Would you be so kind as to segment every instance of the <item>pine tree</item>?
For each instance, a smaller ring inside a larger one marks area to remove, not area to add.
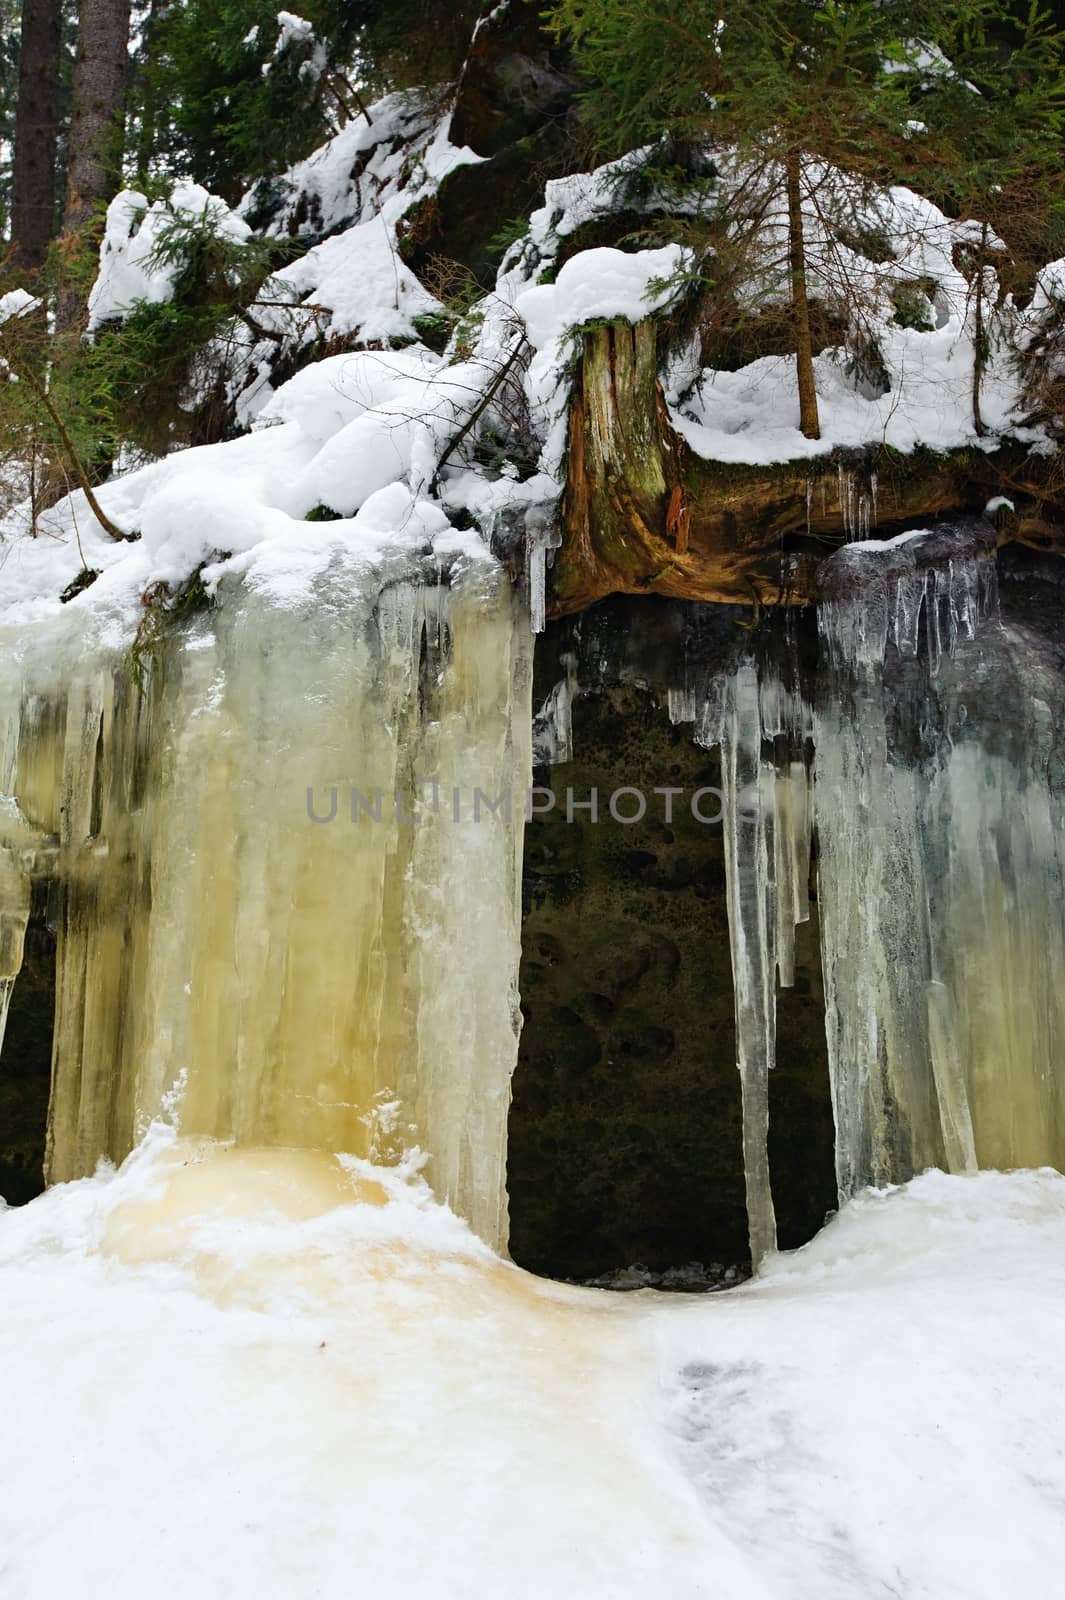
[[[1034,165],[1053,184],[1045,155],[1058,135],[1064,78],[1060,36],[1039,11],[1016,24],[1004,0],[894,0],[785,0],[775,5],[753,0],[559,0],[552,13],[555,30],[568,34],[588,82],[585,111],[608,146],[669,142],[674,147],[728,148],[764,192],[766,182],[782,191],[789,240],[787,270],[802,433],[819,438],[803,213],[809,207],[823,213],[833,202],[833,186],[824,182],[826,166],[872,186],[911,177],[923,191],[991,202],[996,167],[1021,170],[1031,184]],[[1000,55],[1011,28],[1022,46],[1018,68],[994,67],[994,30]],[[964,119],[979,101],[980,161],[974,167]],[[735,218],[717,213],[718,229],[734,231]],[[980,69],[978,90],[965,76]]]
[[[973,422],[977,435],[985,432],[981,408],[981,388],[992,336],[995,309],[987,297],[993,274],[1024,294],[1029,289],[1040,265],[1065,253],[1065,186],[1061,155],[1065,124],[1065,32],[1035,3],[1021,16],[994,0],[975,0],[969,7],[949,9],[939,17],[938,44],[951,69],[928,75],[923,92],[921,137],[910,146],[915,159],[905,177],[930,189],[952,214],[975,222],[967,263],[974,321]]]
[[[102,222],[102,207],[114,196],[121,184],[125,106],[128,83],[128,45],[130,21],[130,0],[81,0],[68,141],[69,149],[66,195],[63,218],[63,244],[68,266],[85,254],[85,244],[95,245],[94,227]],[[85,315],[85,296],[79,283],[67,273],[56,303],[56,327],[60,334],[81,328]]]
[[[44,265],[56,222],[55,171],[59,128],[62,13],[61,0],[23,0],[21,23],[17,111],[15,119],[11,214],[12,266],[30,274],[38,274]]]
[[[148,152],[233,203],[253,179],[279,170],[304,157],[347,120],[366,115],[364,90],[392,87],[407,78],[407,68],[416,67],[415,81],[425,85],[457,72],[479,7],[468,0],[446,5],[440,0],[304,0],[298,25],[280,26],[277,0],[188,0],[182,5],[155,2],[149,58],[140,67],[135,110],[141,133],[147,119],[154,129],[138,141],[140,170],[146,170]]]

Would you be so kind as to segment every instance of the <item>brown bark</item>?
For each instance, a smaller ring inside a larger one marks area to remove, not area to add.
[[[811,439],[820,439],[819,413],[814,378],[812,338],[810,324],[801,200],[801,159],[798,152],[789,152],[786,161],[786,181],[789,227],[789,246],[792,316],[800,412],[800,428],[804,436]]]
[[[988,227],[986,222],[982,224],[980,249],[975,271],[974,288],[974,354],[972,388],[972,413],[974,429],[977,436],[981,437],[986,433],[981,410],[981,398],[982,380],[985,361],[985,343],[986,337],[984,311],[983,277],[988,241]]]
[[[43,269],[55,226],[55,172],[59,109],[59,80],[61,29],[61,6],[58,0],[23,0],[21,24],[18,93],[15,124],[11,215],[12,249],[11,265],[33,275]]]
[[[76,250],[78,235],[97,213],[100,206],[112,198],[121,183],[123,123],[128,75],[129,0],[82,0],[79,10],[78,41],[74,68],[69,143],[68,181],[62,231],[68,249]],[[61,288],[57,308],[57,331],[75,330],[84,322],[85,304],[76,288]]]
[[[853,537],[854,505],[836,455],[767,467],[719,464],[696,457],[672,430],[658,380],[657,332],[653,320],[633,326],[621,323],[587,330],[571,408],[563,537],[552,571],[548,614],[558,616],[580,611],[612,593],[655,594],[681,599],[761,608],[812,601],[816,568],[833,547]],[[880,528],[885,532],[925,525],[936,516],[978,511],[990,496],[1003,491],[1046,503],[1047,487],[1034,480],[1015,483],[1011,474],[1033,471],[1026,445],[1017,444],[988,455],[981,450],[904,458],[873,450],[861,461],[847,457],[847,476],[856,474],[871,517],[874,471]],[[1030,543],[1041,549],[1065,549],[1065,530],[1048,523],[1037,527],[1030,515],[1000,532],[1000,539]]]

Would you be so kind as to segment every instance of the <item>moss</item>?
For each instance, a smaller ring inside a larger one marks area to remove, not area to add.
[[[544,181],[576,170],[578,159],[572,139],[564,124],[550,123],[529,136],[514,142],[484,163],[458,167],[445,178],[435,196],[408,215],[408,226],[400,246],[404,261],[423,278],[432,257],[438,256],[467,268],[484,293],[494,285],[496,273],[511,238],[500,230],[498,196],[506,194],[508,211],[526,216],[543,203]]]
[[[93,584],[100,575],[100,570],[83,567],[72,581],[64,588],[59,597],[61,603],[67,603]]]
[[[444,311],[421,314],[413,319],[413,327],[420,341],[436,353],[443,354],[450,339],[453,324],[452,318]]]
[[[216,552],[199,566],[193,574],[176,588],[162,580],[149,585],[141,597],[143,616],[126,657],[125,667],[139,689],[144,687],[152,662],[156,659],[174,630],[184,621],[199,613],[212,608],[215,603],[203,580],[204,567],[226,558],[226,554]]]
[[[647,247],[649,243],[658,243],[667,237],[667,224],[663,218],[660,232],[654,225],[656,219],[644,212],[622,209],[585,221],[561,240],[555,263],[555,271],[559,270],[566,262],[584,250],[603,247],[635,251]]]

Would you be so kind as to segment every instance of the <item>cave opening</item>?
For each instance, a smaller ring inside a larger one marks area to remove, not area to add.
[[[692,607],[668,600],[616,597],[571,620],[552,623],[538,641],[533,700],[542,707],[566,684],[572,738],[541,729],[541,753],[553,745],[553,763],[536,766],[537,807],[526,828],[520,989],[524,1022],[513,1088],[508,1161],[512,1258],[538,1275],[621,1288],[713,1289],[735,1283],[749,1271],[732,972],[726,904],[724,835],[713,796],[721,787],[720,757],[694,744],[691,728],[670,723],[666,691],[688,632]],[[777,1064],[770,1078],[770,1160],[780,1248],[796,1247],[814,1235],[835,1203],[832,1120],[815,900],[810,921],[797,929],[796,984],[777,996]],[[737,608],[699,607],[705,649],[735,648]]]
[[[45,1150],[50,1091],[56,979],[56,939],[45,912],[49,886],[41,880],[34,882],[30,919],[27,925],[22,966],[14,984],[0,1058],[0,1195],[10,1205],[24,1204],[43,1191]]]

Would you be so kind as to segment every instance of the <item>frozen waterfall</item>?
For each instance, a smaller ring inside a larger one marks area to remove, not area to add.
[[[791,982],[795,926],[809,915],[810,853],[814,849],[840,1200],[866,1185],[903,1181],[931,1166],[951,1171],[1065,1164],[1065,995],[1057,978],[1065,963],[1065,850],[1054,703],[1061,688],[1032,670],[1032,643],[1011,632],[998,617],[993,529],[982,523],[960,523],[886,542],[867,540],[839,551],[821,567],[821,674],[797,692],[795,652],[787,637],[765,656],[743,648],[695,691],[690,681],[672,685],[673,720],[693,721],[698,742],[720,747],[726,807],[726,867],[751,1251],[756,1262],[774,1246],[774,1208],[767,1150],[769,1076],[775,1060],[775,983]]]
[[[448,585],[408,573],[376,589],[327,571],[298,609],[228,579],[216,604],[168,633],[158,654],[137,674],[74,616],[44,641],[29,630],[6,641],[5,721],[0,732],[4,810],[0,819],[0,981],[4,1000],[18,968],[32,872],[48,882],[58,934],[56,1023],[46,1170],[51,1182],[90,1173],[101,1156],[120,1160],[175,1098],[183,1133],[257,1146],[317,1147],[387,1160],[416,1144],[426,1153],[433,1188],[495,1248],[506,1246],[505,1146],[511,1075],[516,1057],[522,807],[530,767],[531,687],[529,619],[498,570],[485,563]]]

